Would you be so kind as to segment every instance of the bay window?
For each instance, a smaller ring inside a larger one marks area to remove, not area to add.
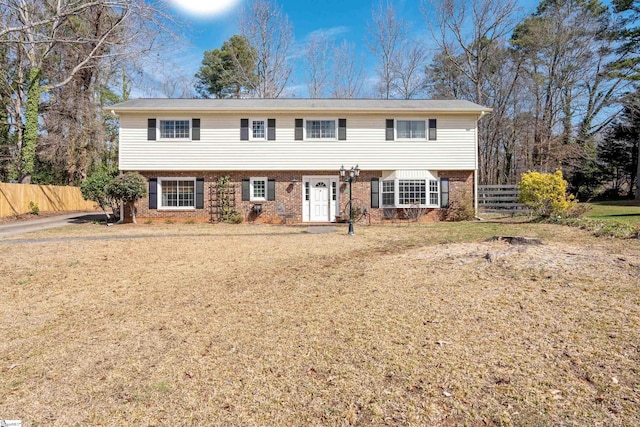
[[[404,208],[414,206],[440,208],[440,180],[436,177],[430,177],[428,173],[422,174],[426,178],[415,178],[403,177],[402,174],[392,173],[388,177],[383,179],[380,194],[381,207],[393,207]]]

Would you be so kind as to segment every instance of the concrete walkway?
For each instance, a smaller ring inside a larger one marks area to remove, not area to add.
[[[82,224],[94,221],[103,221],[106,217],[101,213],[79,213],[75,213],[62,215],[39,219],[35,219],[20,221],[4,224],[0,224],[0,238],[20,234],[43,230],[47,229],[67,226],[75,224]]]

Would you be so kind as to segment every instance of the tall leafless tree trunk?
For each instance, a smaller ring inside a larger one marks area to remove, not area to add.
[[[242,35],[246,38],[255,51],[258,79],[254,89],[254,95],[259,98],[276,98],[280,96],[289,81],[292,70],[292,65],[289,58],[294,41],[292,26],[280,7],[274,0],[253,0],[242,12],[240,16],[240,26]]]
[[[406,99],[410,99],[418,97],[423,93],[426,85],[425,69],[427,61],[428,55],[426,47],[421,41],[413,40],[406,40],[400,44],[396,58],[393,62],[391,67],[393,76],[395,77],[392,81],[392,90],[401,98]]]
[[[355,45],[344,41],[333,49],[333,69],[334,81],[331,95],[335,98],[356,98],[360,97],[361,92],[364,81],[363,69],[364,59],[362,56],[358,56],[355,51]]]
[[[384,4],[381,0],[372,11],[372,19],[368,25],[368,31],[369,35],[368,46],[371,52],[375,55],[377,62],[376,73],[379,80],[379,92],[381,97],[385,99],[389,99],[393,97],[393,91],[395,75],[394,70],[395,65],[401,45],[407,37],[408,22],[398,17],[392,3],[387,0]]]
[[[329,77],[331,63],[330,56],[330,46],[328,40],[323,36],[313,35],[310,39],[306,46],[304,58],[305,62],[304,68],[305,72],[305,78],[310,98],[321,98],[325,96],[329,85]]]

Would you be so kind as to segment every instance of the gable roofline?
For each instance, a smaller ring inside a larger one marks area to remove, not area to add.
[[[325,112],[330,111],[376,113],[435,113],[476,114],[483,115],[492,111],[492,109],[464,100],[437,100],[415,99],[408,100],[362,99],[307,99],[295,98],[259,99],[187,99],[165,98],[141,98],[126,101],[104,108],[117,113],[178,112],[212,112],[229,113],[236,112]]]

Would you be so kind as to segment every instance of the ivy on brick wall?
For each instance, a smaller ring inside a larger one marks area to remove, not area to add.
[[[232,193],[230,190],[230,176],[221,176],[216,182],[216,190],[218,201],[218,220],[227,223],[241,223],[243,219],[241,213],[237,211],[231,197]]]

